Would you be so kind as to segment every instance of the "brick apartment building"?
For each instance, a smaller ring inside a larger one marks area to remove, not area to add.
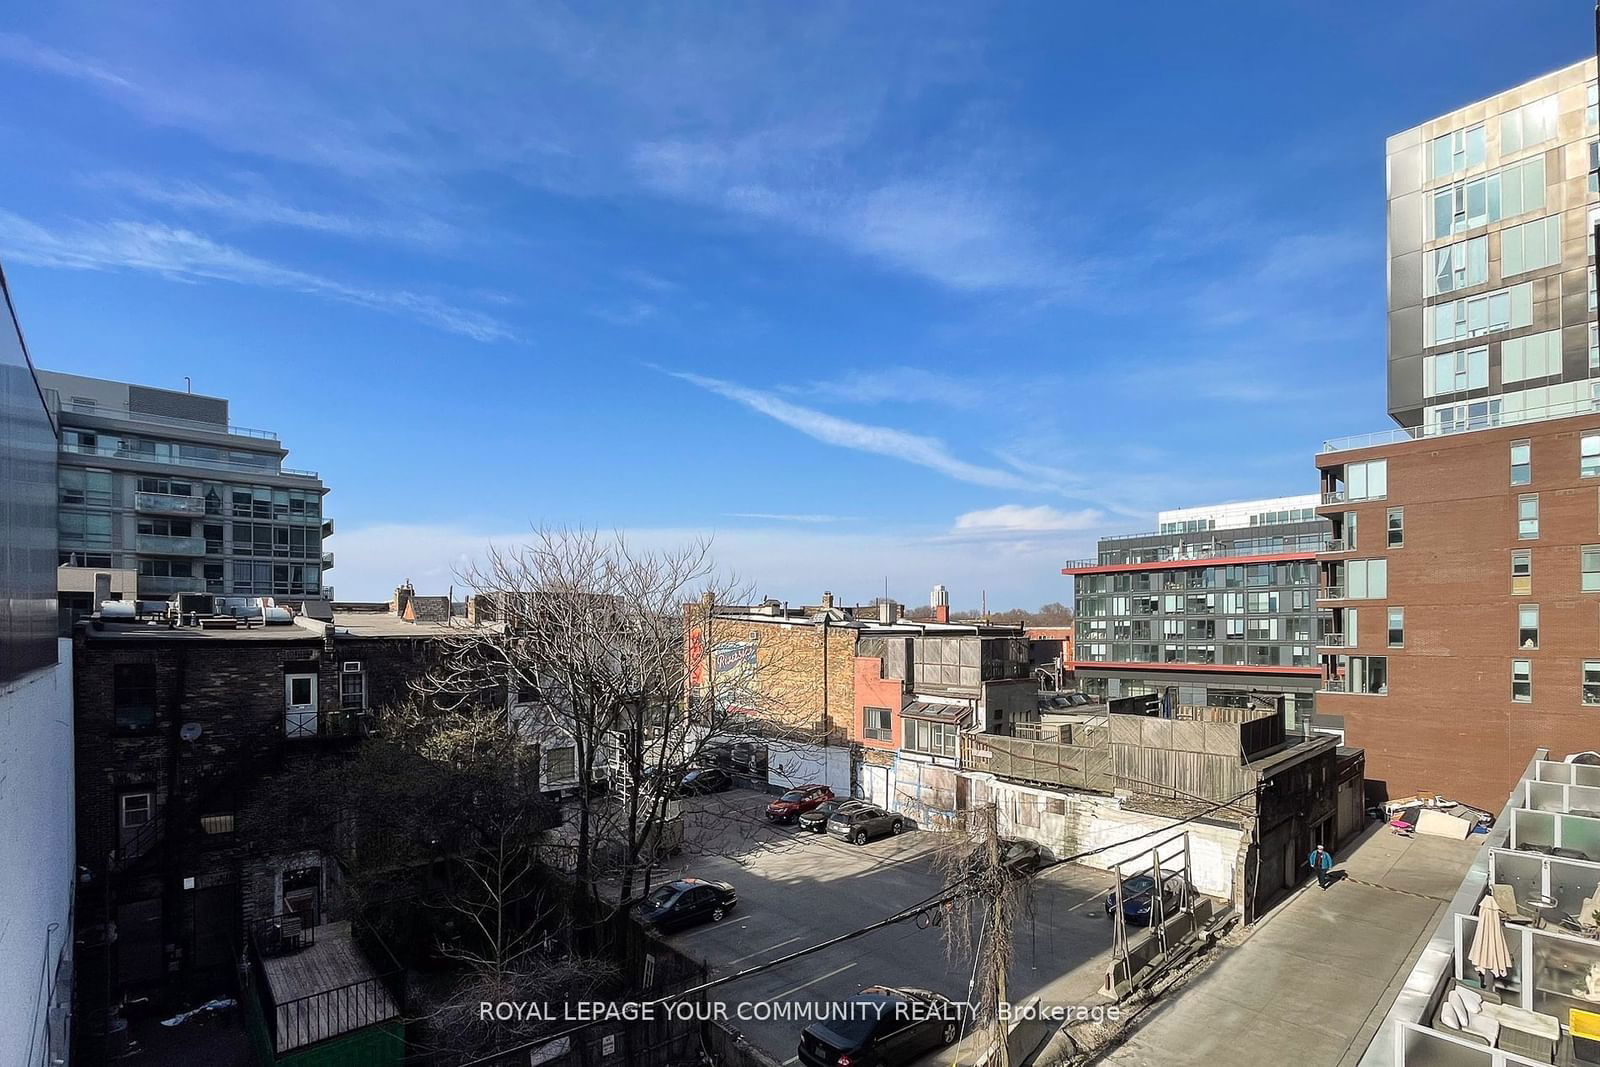
[[[1541,745],[1560,753],[1594,748],[1600,739],[1600,413],[1443,436],[1329,450],[1318,457],[1326,503],[1319,510],[1334,523],[1333,551],[1319,555],[1325,628],[1320,644],[1328,680],[1318,699],[1319,714],[1341,721],[1348,742],[1366,749],[1369,778],[1383,782],[1392,797],[1427,791],[1486,806],[1511,791],[1521,754]]]
[[[107,1018],[122,996],[191,999],[232,990],[239,955],[260,923],[287,914],[308,929],[345,916],[337,866],[318,852],[264,854],[241,831],[241,817],[254,789],[267,778],[327,758],[364,735],[370,709],[406,699],[409,683],[427,667],[433,643],[449,625],[409,622],[380,604],[361,611],[334,611],[331,623],[302,617],[289,624],[223,629],[105,621],[81,623],[74,633],[79,926],[85,932],[79,960],[79,1046],[92,1060],[104,1046]]]

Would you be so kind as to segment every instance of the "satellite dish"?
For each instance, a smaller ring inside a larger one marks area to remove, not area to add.
[[[199,723],[189,722],[181,725],[179,733],[181,739],[187,742],[191,742],[196,740],[203,734],[203,728]]]

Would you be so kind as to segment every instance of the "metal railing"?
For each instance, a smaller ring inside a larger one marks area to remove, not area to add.
[[[1350,691],[1346,679],[1326,679],[1321,687],[1321,691],[1339,693]]]
[[[124,407],[61,401],[57,390],[47,389],[45,393],[50,408],[56,413],[68,412],[122,421],[268,440],[277,440],[276,432],[246,427],[133,411]]]
[[[287,468],[271,465],[225,462],[181,457],[165,456],[120,448],[74,445],[64,441],[60,446],[60,451],[69,454],[76,454],[193,468],[240,473],[253,473],[264,476],[284,476],[314,479],[318,478],[317,472]]]
[[[1318,593],[1318,600],[1341,600],[1346,598],[1346,588],[1342,585],[1328,585],[1321,588]]]
[[[1330,553],[1339,553],[1347,551],[1352,551],[1356,548],[1354,544],[1347,544],[1345,540],[1341,538],[1337,538],[1328,540],[1324,551]]]
[[[139,575],[137,579],[138,594],[142,600],[155,596],[164,596],[180,592],[200,592],[205,590],[205,580],[200,577],[179,577]]]
[[[1119,553],[1102,553],[1100,558],[1067,561],[1063,566],[1067,569],[1074,569],[1152,563],[1185,563],[1218,558],[1239,557],[1293,553],[1313,553],[1326,550],[1327,540],[1312,537],[1301,543],[1259,546],[1212,545],[1153,548],[1149,550],[1130,550]],[[1197,584],[1190,588],[1201,588]]]
[[[1590,399],[1547,405],[1515,411],[1498,411],[1477,416],[1469,415],[1463,424],[1437,424],[1430,426],[1402,427],[1324,440],[1317,454],[1355,450],[1378,445],[1401,443],[1422,439],[1442,437],[1551,419],[1600,413],[1600,397]]]
[[[293,953],[314,945],[316,941],[316,926],[306,924],[304,916],[294,911],[276,915],[256,923],[251,930],[252,939],[258,953],[264,959]]]
[[[1319,647],[1336,647],[1338,648],[1349,647],[1346,643],[1344,634],[1340,632],[1329,632],[1322,635],[1318,642]]]
[[[1346,490],[1334,490],[1322,493],[1321,500],[1322,505],[1330,505],[1343,502],[1346,498]]]

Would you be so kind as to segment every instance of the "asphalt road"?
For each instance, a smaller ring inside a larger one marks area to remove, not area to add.
[[[715,976],[738,971],[870,923],[935,894],[944,883],[934,858],[940,834],[915,830],[857,847],[830,837],[767,824],[762,813],[771,796],[743,789],[690,801],[685,815],[687,847],[671,872],[727,880],[739,890],[740,904],[724,921],[668,935],[681,952],[708,961]],[[843,1000],[868,985],[881,984],[928,988],[960,1000],[967,999],[973,957],[950,959],[941,929],[921,929],[908,921],[712,991],[733,1013],[740,1003]],[[1022,916],[1015,929],[1009,996],[1014,1003],[1049,986],[1044,998],[1051,1003],[1099,1004],[1095,996],[1109,951],[1111,932],[1102,904],[1112,879],[1103,871],[1063,864],[1034,879],[1032,916]],[[735,1021],[728,1023],[781,1062],[793,1059],[804,1021],[776,1020]]]

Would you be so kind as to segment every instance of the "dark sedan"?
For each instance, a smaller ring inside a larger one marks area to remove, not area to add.
[[[876,986],[867,988],[851,1000],[835,1005],[826,1020],[809,1025],[801,1034],[797,1058],[808,1067],[892,1067],[911,1063],[932,1051],[953,1044],[962,1033],[958,1007],[945,996],[925,990]]]
[[[1016,877],[1026,877],[1038,871],[1050,861],[1050,856],[1043,847],[1035,843],[1016,839],[1003,838],[999,844],[999,861],[1001,868]],[[968,869],[972,871],[981,870],[988,866],[987,850],[981,847],[969,854]]]
[[[840,800],[836,799],[827,801],[800,815],[798,821],[800,829],[817,833],[825,833],[829,818],[836,812],[847,812],[866,805],[866,801],[853,799]]]
[[[678,792],[682,795],[704,795],[726,791],[733,786],[732,777],[724,770],[717,768],[694,768],[683,775],[678,784]]]
[[[864,805],[847,811],[837,810],[830,816],[827,825],[827,833],[863,846],[871,839],[886,835],[898,835],[906,826],[902,816],[871,805]]]
[[[737,894],[729,882],[685,878],[664,885],[653,891],[640,906],[639,919],[664,932],[706,922],[720,922],[737,903]]]
[[[1125,879],[1122,884],[1125,895],[1122,911],[1125,921],[1139,925],[1149,925],[1153,919],[1155,907],[1154,878],[1149,874],[1141,874]],[[1187,887],[1183,874],[1162,872],[1161,900],[1163,915],[1169,916],[1175,913],[1185,898]],[[1105,905],[1106,914],[1110,915],[1117,910],[1117,894],[1114,889],[1108,895]]]
[[[794,822],[800,816],[833,799],[834,795],[831,789],[824,785],[806,785],[787,791],[767,806],[765,813],[769,820],[776,823]]]

